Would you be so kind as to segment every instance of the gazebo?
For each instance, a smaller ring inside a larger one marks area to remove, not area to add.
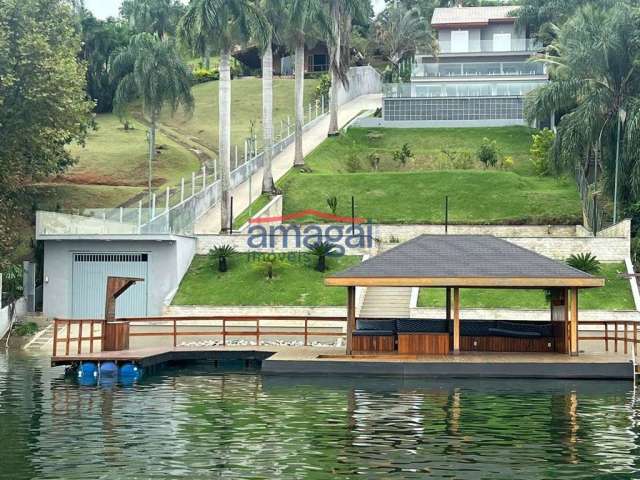
[[[519,352],[548,352],[578,355],[579,289],[604,287],[604,279],[593,276],[562,263],[493,236],[463,235],[422,235],[363,262],[356,266],[326,278],[325,285],[347,287],[347,354],[368,353],[455,354],[466,351]],[[551,297],[550,322],[506,321],[460,321],[460,290],[467,288],[516,289],[541,289],[549,291]],[[410,287],[443,288],[446,292],[445,320],[386,319],[356,319],[356,287]]]

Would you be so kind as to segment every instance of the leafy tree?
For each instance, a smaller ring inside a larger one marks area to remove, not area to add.
[[[546,176],[551,174],[551,156],[554,140],[555,142],[555,133],[549,129],[546,128],[538,133],[532,135],[532,145],[530,149],[531,158],[534,168],[536,174],[540,176]]]
[[[393,160],[397,163],[402,167],[406,166],[409,161],[414,157],[414,155],[410,148],[409,144],[406,143],[402,145],[401,149],[393,152]]]
[[[143,33],[131,38],[128,48],[117,55],[113,62],[113,73],[118,82],[114,100],[115,111],[121,118],[125,115],[131,103],[137,100],[141,101],[143,114],[150,125],[149,136],[148,187],[150,205],[152,192],[152,166],[156,153],[156,139],[157,123],[163,108],[167,105],[174,114],[181,105],[187,114],[193,111],[194,101],[191,91],[191,78],[189,72],[178,56],[171,42],[161,40],[155,35]]]
[[[572,171],[577,163],[587,159],[587,167],[595,156],[595,172],[602,169],[608,192],[613,192],[618,121],[621,125],[622,155],[620,181],[620,198],[624,201],[631,201],[640,194],[640,73],[637,67],[639,61],[640,33],[638,11],[627,1],[618,1],[615,8],[605,8],[599,5],[587,4],[559,29],[557,37],[547,48],[540,60],[546,63],[554,80],[530,93],[525,104],[526,117],[531,122],[545,118],[555,112],[569,112],[560,118],[552,157],[555,167]],[[626,112],[626,122],[622,122],[622,111]]]
[[[81,14],[82,45],[81,58],[87,65],[87,95],[96,102],[96,113],[112,112],[113,106],[113,99],[117,85],[110,73],[112,59],[117,52],[127,46],[131,33],[126,23],[111,18],[103,21],[95,18],[90,12],[83,10]]]
[[[0,4],[0,133],[0,197],[8,198],[20,191],[21,187],[46,176],[63,172],[74,161],[65,146],[71,142],[83,142],[91,122],[92,102],[86,98],[86,67],[76,58],[80,48],[80,39],[75,30],[74,14],[68,3],[62,0],[3,0]]]
[[[169,35],[174,35],[179,20],[184,13],[185,8],[182,3],[176,0],[124,0],[121,7],[121,15],[128,20],[131,27],[136,33],[149,33],[156,34],[162,39]]]
[[[392,81],[397,82],[400,77],[400,65],[402,61],[412,56],[419,50],[424,53],[435,50],[435,39],[431,31],[428,27],[428,21],[422,16],[417,8],[407,9],[400,5],[388,8],[380,14],[375,23],[375,35],[384,55],[392,66]]]
[[[220,53],[219,120],[219,169],[221,176],[221,225],[223,230],[228,230],[230,223],[230,204],[231,112],[231,50],[239,44],[247,42],[252,35],[263,36],[269,29],[258,5],[249,0],[193,0],[189,5],[185,14],[181,19],[178,26],[178,36],[181,42],[195,53],[203,56],[212,49],[217,49]],[[268,43],[263,37],[259,43],[264,44]]]

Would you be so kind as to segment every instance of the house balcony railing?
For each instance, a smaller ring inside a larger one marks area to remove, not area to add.
[[[544,65],[540,63],[528,62],[473,62],[469,63],[434,63],[414,64],[412,70],[412,78],[418,79],[423,78],[462,78],[469,77],[534,76],[539,76],[546,75],[546,69]]]
[[[448,98],[471,97],[523,97],[536,88],[544,85],[546,80],[534,82],[516,82],[482,83],[466,82],[428,83],[422,84],[418,83],[392,84],[387,84],[383,85],[383,92],[384,98]]]
[[[534,52],[542,49],[542,44],[534,39],[512,39],[509,41],[479,40],[469,40],[467,44],[455,44],[449,41],[439,41],[439,52],[444,54],[453,53],[510,52]]]

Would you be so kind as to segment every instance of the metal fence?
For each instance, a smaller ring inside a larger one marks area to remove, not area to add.
[[[190,178],[182,178],[179,185],[153,192],[152,196],[144,195],[136,207],[123,207],[112,209],[87,209],[71,212],[37,212],[37,235],[109,234],[133,235],[140,234],[192,234],[194,225],[200,217],[221,199],[220,171],[217,158],[211,167],[204,166],[197,172],[193,172]],[[251,142],[246,141],[242,151],[236,146],[232,151],[230,179],[232,189],[245,181],[264,165],[264,148],[260,148],[255,140]],[[277,155],[294,142],[295,138],[294,124],[290,116],[274,129],[276,142],[272,147],[273,155]],[[308,129],[328,112],[329,101],[325,96],[307,105],[305,109],[304,130]]]

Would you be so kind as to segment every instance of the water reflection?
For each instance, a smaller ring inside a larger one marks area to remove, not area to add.
[[[117,478],[416,478],[507,479],[516,478],[633,478],[639,476],[637,412],[631,383],[605,382],[420,380],[265,376],[238,368],[215,369],[205,364],[166,370],[130,386],[116,385],[82,386],[59,370],[48,367],[46,359],[15,355],[0,356],[0,433],[5,441],[0,451],[0,478],[63,478],[68,479]]]

